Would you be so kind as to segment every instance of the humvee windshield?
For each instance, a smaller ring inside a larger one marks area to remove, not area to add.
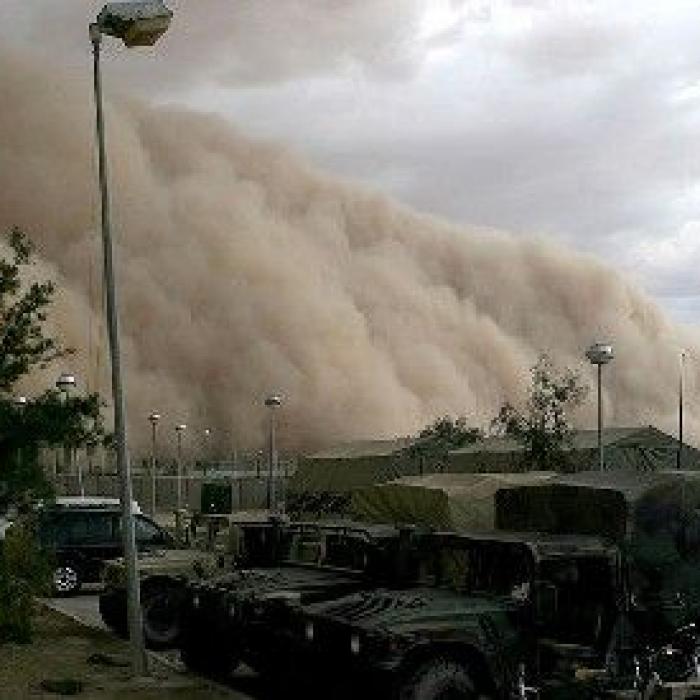
[[[531,552],[524,544],[515,542],[483,541],[461,538],[446,538],[433,548],[433,555],[425,558],[420,573],[421,583],[449,588],[460,592],[473,593],[487,593],[500,596],[527,597],[533,577],[534,564]]]
[[[280,557],[283,562],[295,564],[310,564],[359,571],[365,570],[368,563],[368,550],[370,542],[366,534],[360,530],[315,528],[291,528],[281,533],[280,544]]]

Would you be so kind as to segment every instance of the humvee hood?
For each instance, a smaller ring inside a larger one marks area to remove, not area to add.
[[[453,626],[458,620],[472,619],[476,616],[489,615],[515,610],[519,605],[509,598],[480,596],[470,596],[447,590],[422,588],[403,591],[385,590],[359,593],[331,603],[317,606],[315,612],[319,616],[336,620],[356,627],[379,628],[400,633],[428,626],[440,625],[442,621]]]
[[[276,595],[281,591],[297,591],[301,594],[307,591],[326,590],[339,586],[357,585],[358,577],[336,571],[303,567],[290,566],[267,569],[243,569],[218,578],[212,583],[220,587],[230,587],[238,595],[244,594],[262,598]]]

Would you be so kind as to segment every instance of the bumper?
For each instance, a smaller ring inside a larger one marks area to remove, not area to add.
[[[265,675],[283,674],[297,682],[303,682],[312,677],[315,683],[321,682],[326,684],[341,683],[377,689],[390,688],[395,679],[395,671],[398,667],[398,661],[386,660],[378,658],[367,652],[355,654],[351,653],[349,640],[342,638],[335,640],[324,637],[310,640],[293,628],[269,622],[247,624],[243,660],[258,672]]]
[[[187,639],[189,644],[198,643],[206,645],[218,645],[230,648],[237,647],[240,636],[240,629],[235,620],[230,619],[221,597],[214,593],[205,593],[199,592],[194,595],[198,603],[193,604],[193,595],[187,595],[181,609],[182,637]]]

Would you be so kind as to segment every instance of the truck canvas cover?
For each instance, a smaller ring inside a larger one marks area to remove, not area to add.
[[[619,541],[627,539],[634,533],[657,533],[662,530],[675,531],[682,527],[689,527],[700,512],[700,475],[696,472],[595,472],[559,475],[545,483],[515,485],[504,485],[495,496],[496,513],[495,518],[497,527],[504,530],[596,535]]]
[[[551,481],[556,475],[552,472],[531,472],[511,474],[500,473],[460,474],[434,474],[401,478],[388,483],[371,485],[356,491],[352,494],[351,511],[358,520],[369,522],[397,524],[412,524],[444,530],[490,531],[495,528],[495,496],[499,489],[510,486],[537,486]]]

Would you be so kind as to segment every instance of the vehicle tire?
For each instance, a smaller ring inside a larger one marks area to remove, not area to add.
[[[117,591],[105,591],[99,597],[99,611],[102,619],[106,626],[118,636],[125,639],[128,638],[127,619],[127,607],[125,590]]]
[[[238,655],[228,645],[217,643],[216,639],[203,640],[199,635],[194,636],[185,634],[181,639],[180,646],[180,653],[181,659],[188,669],[198,674],[214,680],[221,680],[226,678],[236,669],[240,662]]]
[[[52,590],[55,596],[62,597],[73,595],[79,591],[81,586],[81,578],[78,569],[72,564],[60,564],[54,570],[52,576]]]
[[[468,667],[464,664],[451,659],[440,659],[431,660],[418,668],[413,674],[409,674],[400,687],[397,694],[398,700],[485,700],[486,696],[480,691]]]
[[[145,587],[142,593],[142,602],[144,637],[146,645],[151,649],[162,650],[176,647],[179,643],[182,632],[181,608],[183,603],[183,589],[175,583],[168,582]]]

